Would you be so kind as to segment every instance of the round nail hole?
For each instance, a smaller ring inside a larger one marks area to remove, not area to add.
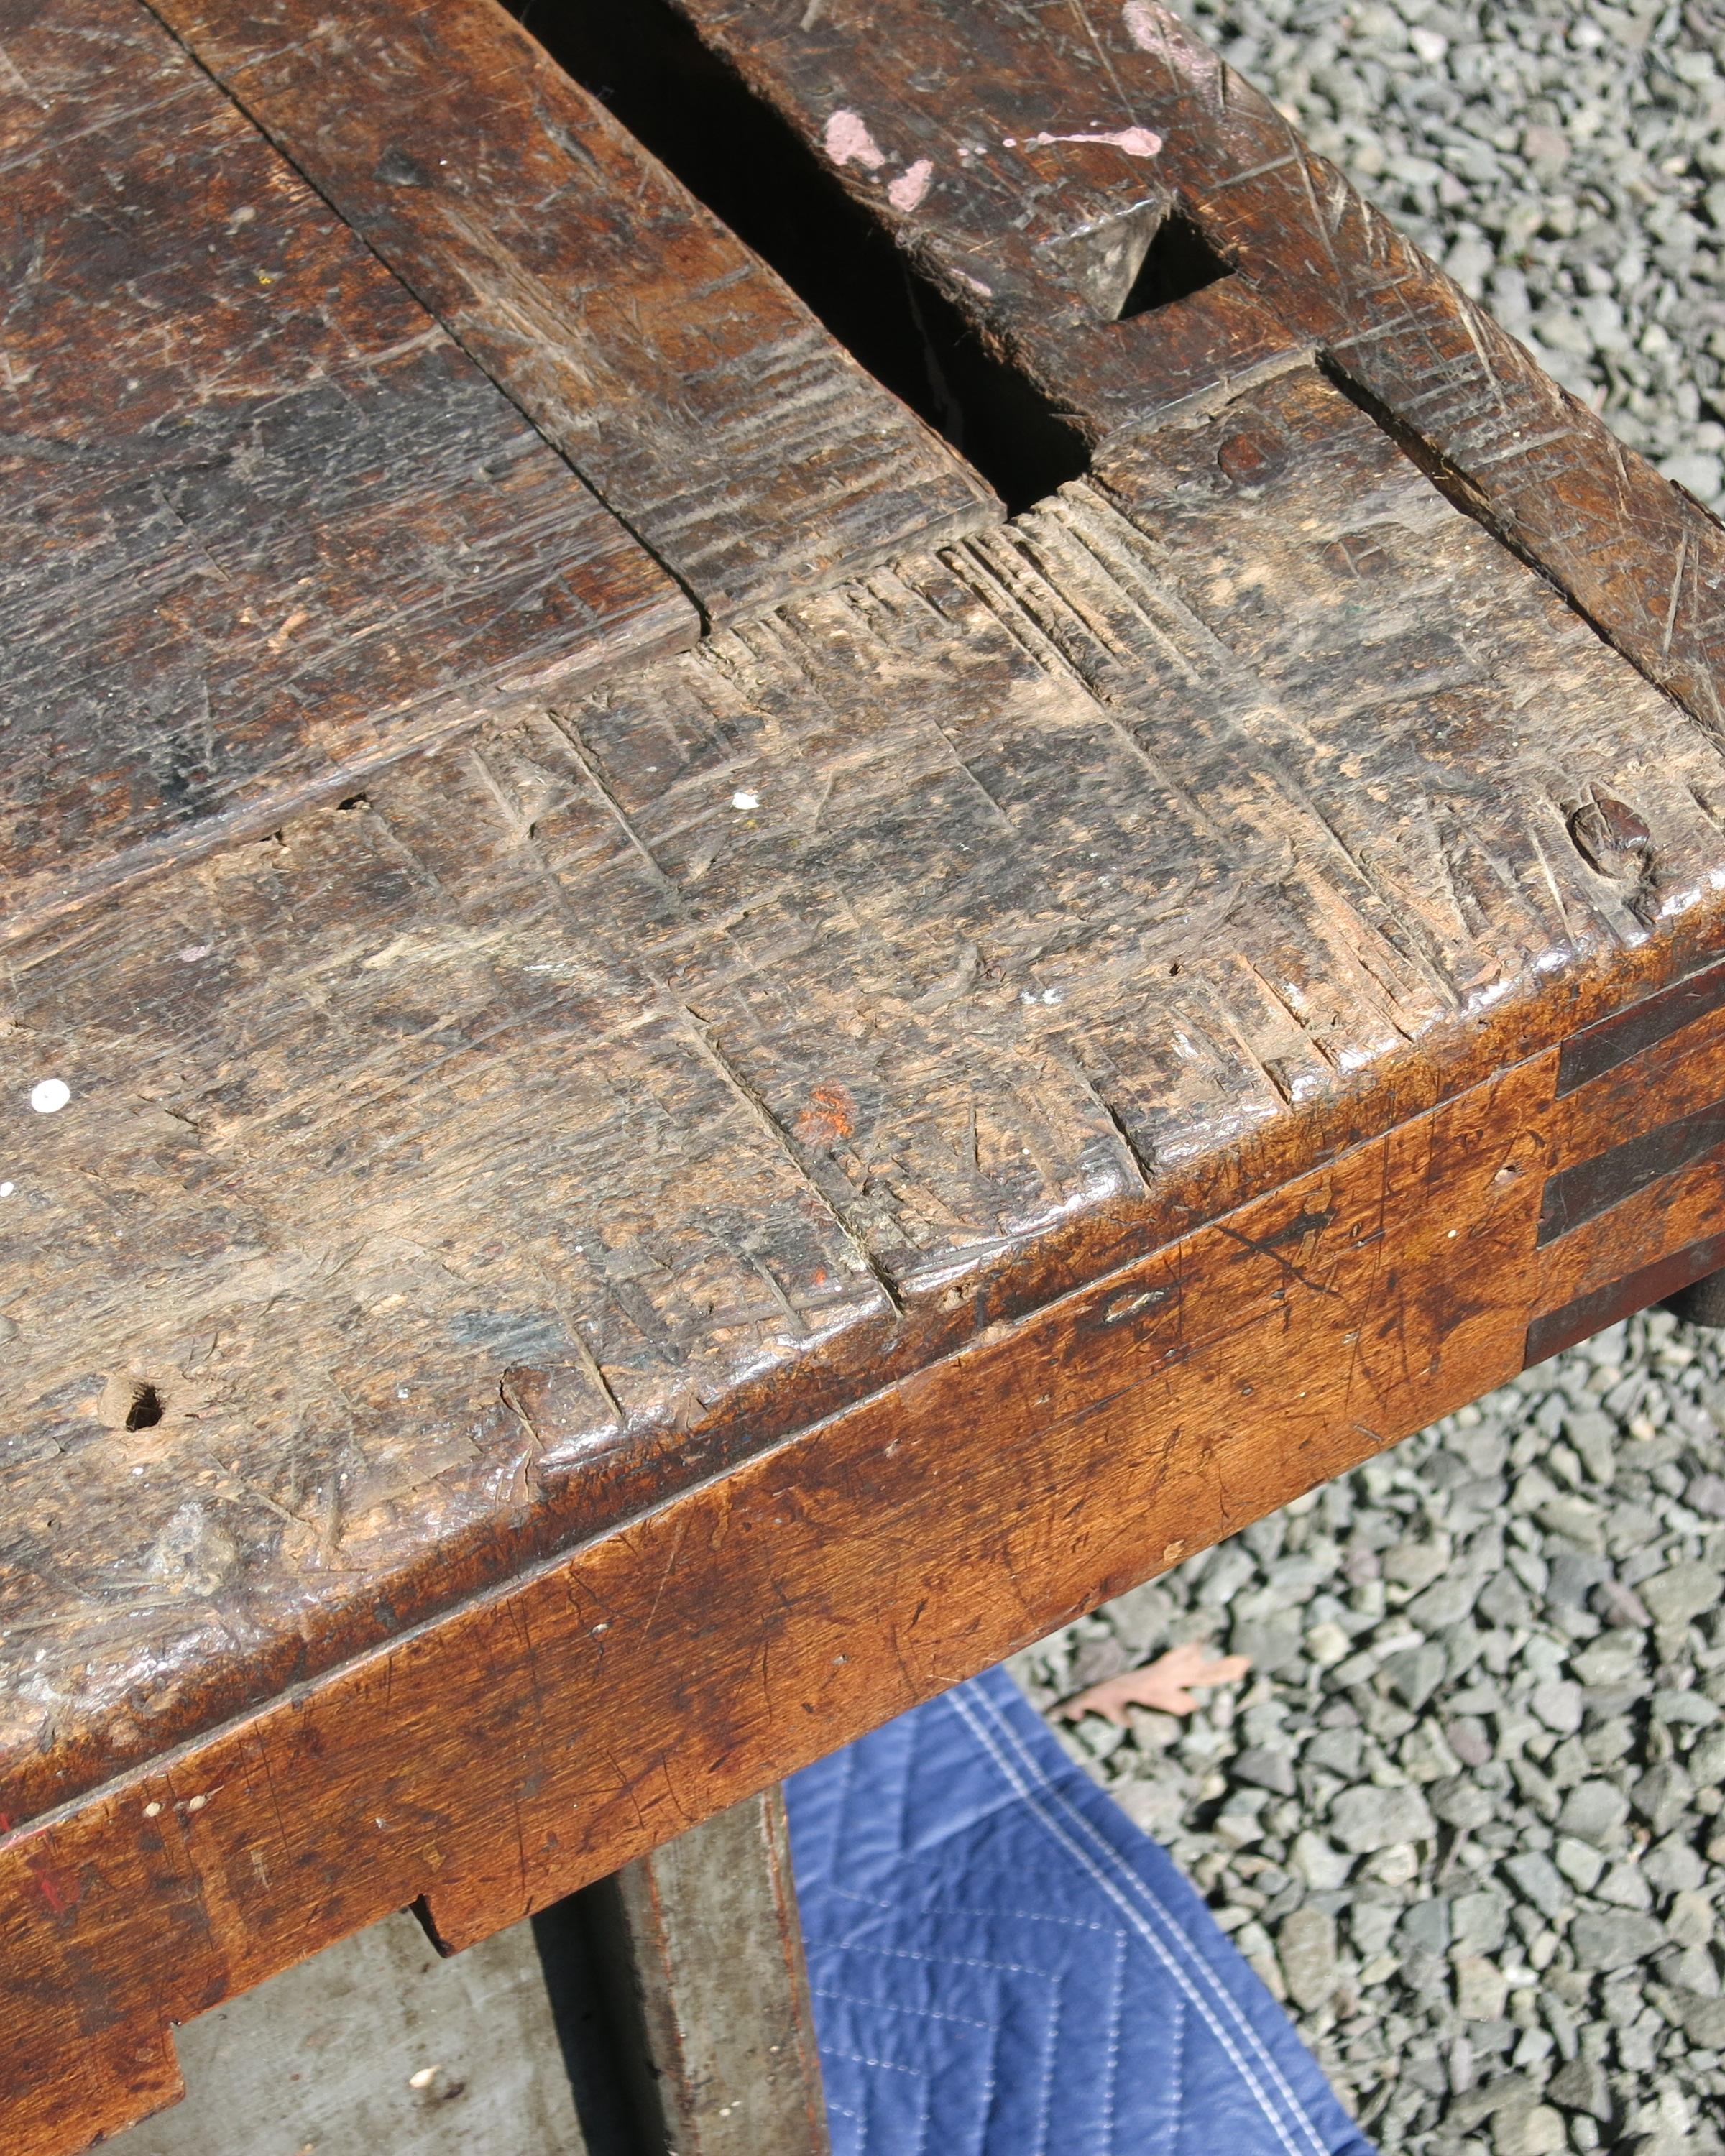
[[[97,1419],[108,1430],[133,1432],[154,1427],[163,1420],[167,1404],[163,1394],[154,1383],[130,1374],[118,1373],[108,1378],[93,1407]]]
[[[130,1432],[157,1425],[162,1421],[164,1412],[164,1402],[157,1388],[148,1382],[139,1381],[134,1385],[131,1399],[125,1417],[125,1428]]]

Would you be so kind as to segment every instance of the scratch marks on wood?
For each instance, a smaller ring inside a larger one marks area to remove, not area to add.
[[[711,1028],[685,1007],[684,1015],[691,1034],[742,1105],[757,1122],[776,1148],[782,1150],[793,1166],[819,1192],[856,1255],[857,1262],[874,1277],[895,1310],[903,1315],[904,1306],[900,1292],[870,1250],[867,1242],[824,1187],[825,1178],[811,1171],[808,1153],[800,1147],[767,1102],[725,1053]],[[770,1281],[771,1291],[782,1304],[786,1300],[777,1281]]]
[[[124,0],[78,0],[14,28],[8,50],[34,95],[0,93],[9,176],[0,208],[0,261],[8,268],[10,376],[0,393],[0,632],[7,640],[4,933],[281,816],[389,758],[450,737],[507,705],[694,639],[698,620],[662,570],[233,108],[147,12]],[[71,141],[99,129],[101,157]]]
[[[911,543],[957,536],[1000,515],[978,478],[857,364],[794,297],[491,0],[351,0],[335,15],[310,0],[263,0],[240,13],[198,0],[156,0],[161,13],[290,159],[716,620],[758,612],[797,590],[829,583]]]
[[[0,1471],[13,1575],[59,1625],[0,1654],[53,1648],[0,1727],[15,1789],[68,1788],[422,1615],[562,1539],[593,1532],[1308,1166],[1395,1100],[1421,1103],[1526,1050],[1556,1019],[1541,984],[1640,950],[1721,882],[1717,830],[1695,804],[1725,786],[1717,752],[1429,485],[1367,418],[1310,370],[1132,444],[1010,534],[906,558],[598,690],[559,718],[495,721],[461,748],[378,776],[363,807],[316,810],[37,938],[9,985],[13,1099],[48,1068],[68,1074],[73,1106],[7,1129],[0,1245],[11,1423],[37,1441]],[[101,1579],[140,1569],[214,1452],[250,1646],[234,1652],[219,1607],[162,1593],[118,1659]],[[1641,913],[1563,836],[1564,803],[1632,801],[1657,867]],[[150,1431],[109,1432],[86,1409],[114,1370],[153,1373],[170,1409]],[[39,1764],[41,1700],[79,1699],[83,1738]],[[221,1671],[140,1720],[136,1688],[169,1667]],[[75,1551],[49,1523],[85,1521]]]
[[[1673,632],[1676,623],[1684,578],[1690,556],[1691,536],[1686,530],[1681,536],[1661,639],[1661,651],[1667,658],[1670,654]]]

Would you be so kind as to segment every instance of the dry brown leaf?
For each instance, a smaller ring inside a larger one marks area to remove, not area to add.
[[[1209,1687],[1240,1680],[1250,1671],[1250,1658],[1242,1655],[1229,1655],[1213,1660],[1202,1645],[1189,1644],[1174,1647],[1148,1665],[1095,1684],[1067,1702],[1059,1711],[1064,1718],[1076,1718],[1086,1713],[1097,1713],[1118,1726],[1125,1726],[1127,1707],[1137,1705],[1179,1717],[1193,1712],[1198,1704],[1189,1687]]]

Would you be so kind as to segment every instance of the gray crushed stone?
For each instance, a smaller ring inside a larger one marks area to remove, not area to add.
[[[1618,7],[1540,0],[1527,4],[1371,0],[1182,0],[1178,12],[1283,107],[1317,147],[1533,351],[1551,374],[1607,418],[1620,435],[1703,501],[1717,506],[1725,486],[1725,0]]]
[[[1042,1706],[1190,1638],[1253,1655],[1254,1675],[1186,1721],[1136,1710],[1126,1731],[1091,1717],[1060,1733],[1196,1881],[1384,2149],[1420,2156],[1531,2156],[1569,2149],[1665,2156],[1725,2148],[1725,1962],[1717,1914],[1725,1885],[1725,1386],[1719,1338],[1656,1313],[1615,1328],[1018,1658],[1019,1673]],[[1625,6],[1419,0],[1176,0],[1182,12],[1620,436],[1711,506],[1725,499],[1725,0]]]
[[[1188,1640],[1257,1657],[1248,1680],[1209,1693],[1189,1719],[1134,1708],[1122,1730],[1094,1716],[1055,1727],[1136,1820],[1163,1841],[1301,2029],[1362,2123],[1395,2156],[1546,2156],[1572,2149],[1663,2156],[1725,2149],[1725,1965],[1717,1915],[1725,1887],[1725,1339],[1655,1312],[1617,1326],[1015,1658],[1018,1676],[1045,1712],[1080,1689]]]

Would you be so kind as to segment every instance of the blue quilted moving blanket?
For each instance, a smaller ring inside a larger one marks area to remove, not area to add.
[[[1286,2018],[1172,1862],[1070,1759],[1003,1669],[925,1705],[798,1775],[787,1785],[794,1856],[835,2156],[1373,2156]]]

